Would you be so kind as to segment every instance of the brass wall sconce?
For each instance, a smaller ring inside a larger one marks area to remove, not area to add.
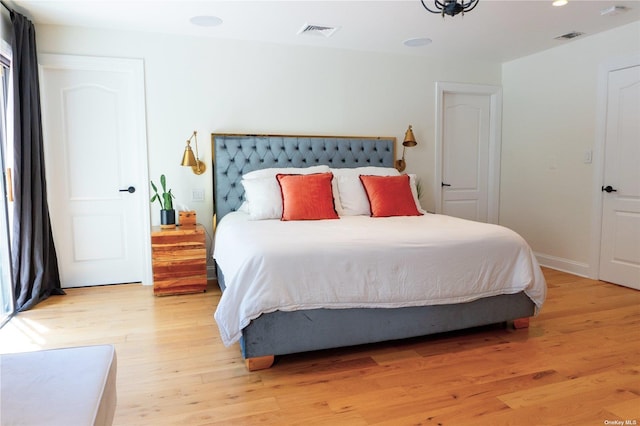
[[[402,144],[403,146],[402,156],[400,160],[396,160],[395,165],[396,169],[401,172],[405,170],[406,166],[405,155],[405,151],[406,147],[413,147],[417,145],[412,129],[410,124],[407,130]]]
[[[190,138],[186,141],[186,145],[181,164],[183,166],[187,166],[191,167],[193,171],[196,175],[200,175],[204,173],[206,169],[205,163],[199,160],[198,152],[197,131],[194,131]],[[192,139],[195,139],[195,155],[191,148],[190,143]]]

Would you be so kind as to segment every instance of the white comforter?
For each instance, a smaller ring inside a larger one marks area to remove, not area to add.
[[[228,346],[239,340],[243,328],[263,313],[321,308],[339,309],[361,307],[389,308],[459,303],[494,295],[525,292],[540,309],[546,294],[546,284],[538,264],[528,245],[518,234],[504,227],[431,214],[415,217],[372,218],[363,216],[348,216],[333,220],[309,221],[249,220],[247,213],[235,212],[223,217],[216,231],[214,257],[223,273],[226,287],[215,314],[223,342]]]

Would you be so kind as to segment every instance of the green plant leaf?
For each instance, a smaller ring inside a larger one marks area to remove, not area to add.
[[[150,200],[152,203],[157,200],[160,205],[161,210],[173,210],[172,198],[175,198],[171,190],[166,191],[166,178],[163,173],[160,177],[160,181],[162,188],[162,194],[158,193],[158,189],[155,184],[151,180],[150,183],[152,188],[155,193]]]

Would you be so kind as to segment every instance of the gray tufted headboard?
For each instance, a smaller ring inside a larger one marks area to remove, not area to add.
[[[392,137],[338,137],[304,136],[250,135],[224,134],[212,134],[214,208],[218,221],[228,213],[237,210],[243,201],[244,189],[240,182],[243,174],[254,170],[275,167],[304,167],[318,165],[327,165],[333,168],[340,168],[370,166],[394,167],[396,138]]]

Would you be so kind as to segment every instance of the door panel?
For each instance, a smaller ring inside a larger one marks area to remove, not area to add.
[[[640,289],[640,119],[640,65],[610,72],[608,81],[607,115],[605,141],[604,186],[610,186],[616,191],[602,192],[603,200],[600,265],[600,279],[634,288]]]
[[[451,200],[446,202],[445,206],[445,210],[444,214],[455,217],[478,221],[479,213],[480,209],[479,205],[478,200]]]
[[[146,142],[144,138],[144,115],[139,110],[144,101],[143,92],[136,90],[134,69],[141,68],[139,61],[102,58],[75,58],[65,62],[63,57],[43,55],[46,60],[41,65],[41,80],[45,158],[47,166],[48,196],[53,232],[59,258],[62,287],[70,287],[143,281],[150,256],[145,242],[149,241],[148,198],[146,175]],[[134,193],[119,191],[130,186],[137,188]],[[46,59],[57,63],[50,66]]]
[[[118,115],[118,100],[116,92],[105,87],[84,85],[76,86],[81,78],[85,81],[98,81],[102,77],[89,72],[82,72],[82,75],[74,75],[67,71],[61,76],[55,76],[49,73],[49,84],[62,83],[58,79],[78,78],[78,82],[64,82],[63,84],[75,85],[62,89],[60,94],[63,107],[60,111],[62,122],[60,143],[64,145],[66,165],[72,165],[68,170],[67,179],[70,201],[111,201],[120,198],[118,193],[113,191],[123,177],[120,168],[120,154],[116,142],[126,135],[118,135],[121,119]],[[103,82],[113,87],[121,87],[123,82],[117,81]],[[93,174],[101,176],[99,180],[85,178]]]
[[[124,227],[123,218],[122,214],[112,215],[104,215],[95,214],[91,215],[77,215],[72,218],[72,227],[74,258],[74,262],[83,262],[90,261],[123,259],[127,255],[126,250],[126,242],[121,231]],[[100,244],[95,244],[94,241],[100,241]],[[91,235],[91,239],[86,237]]]

